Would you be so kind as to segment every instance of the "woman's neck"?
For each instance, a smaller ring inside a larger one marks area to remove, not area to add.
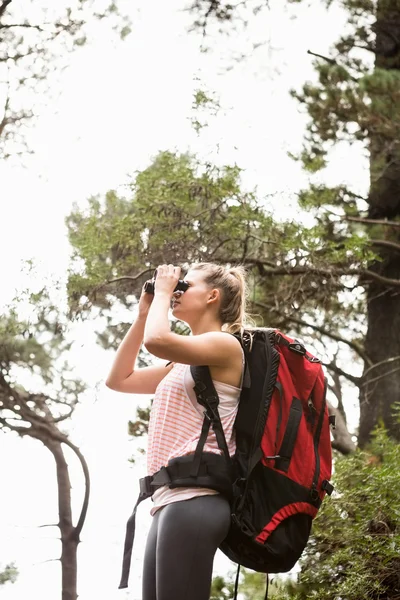
[[[205,319],[207,320],[200,320],[195,323],[188,323],[193,335],[199,335],[205,333],[216,331],[220,332],[222,329],[222,323],[217,320],[211,320]]]

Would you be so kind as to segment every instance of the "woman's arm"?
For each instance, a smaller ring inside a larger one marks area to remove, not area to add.
[[[131,393],[149,394],[154,393],[157,386],[160,382],[169,372],[172,366],[157,366],[147,367],[135,370],[135,366],[138,354],[143,340],[146,321],[153,296],[143,291],[139,303],[139,310],[137,318],[131,326],[117,350],[115,358],[105,383],[107,387],[116,391]]]
[[[213,331],[193,336],[184,336],[171,332],[168,313],[174,288],[179,278],[180,269],[176,267],[172,270],[172,266],[162,272],[155,284],[155,295],[149,311],[149,315],[145,326],[144,339],[144,344],[148,351],[159,358],[179,363],[192,365],[229,366],[234,358],[241,363],[242,357],[242,352],[240,344],[233,336],[219,331]]]
[[[117,350],[115,358],[110,371],[106,380],[106,386],[114,389],[123,381],[129,377],[133,372],[136,361],[143,339],[145,326],[147,315],[139,313],[138,317],[131,326]]]

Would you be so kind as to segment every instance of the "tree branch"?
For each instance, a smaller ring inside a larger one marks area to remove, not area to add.
[[[8,111],[10,99],[9,96],[9,91],[7,91],[7,94],[3,110],[3,117],[0,123],[0,137],[1,137],[3,133],[5,128],[8,124]]]
[[[103,287],[108,284],[117,282],[125,280],[135,281],[137,280],[144,275],[150,272],[154,271],[154,269],[148,269],[150,268],[146,269],[134,276],[123,276],[110,280],[109,280],[102,284],[96,287],[96,291],[102,287]]]
[[[0,24],[0,29],[22,28],[29,28],[36,29],[41,32],[45,31],[42,26],[26,23],[14,23],[10,24]]]
[[[85,484],[85,491],[84,498],[80,515],[77,524],[74,529],[76,536],[78,540],[81,531],[84,524],[88,508],[90,493],[90,478],[88,466],[86,461],[78,447],[73,444],[70,440],[66,438],[63,441],[67,446],[71,448],[78,458],[81,464],[82,469],[84,474]]]
[[[361,381],[361,377],[357,377],[350,374],[344,371],[334,363],[326,363],[322,362],[321,364],[327,368],[327,369],[332,371],[337,374],[344,377],[350,381],[359,388]]]
[[[367,269],[368,270],[358,270],[358,274],[361,275],[366,275],[371,278],[385,285],[397,287],[400,287],[400,280],[393,279],[382,276]]]
[[[13,0],[3,0],[3,1],[0,6],[0,18],[2,17],[6,10],[8,6],[11,2]]]
[[[356,217],[345,216],[344,218],[349,221],[359,222],[362,223],[374,225],[381,225],[393,227],[398,228],[400,228],[400,221],[389,221],[385,219],[370,219],[366,218]]]
[[[368,373],[377,368],[383,365],[400,360],[400,354],[399,356],[391,357],[379,362],[372,365],[367,369],[363,372],[362,379],[364,379]]]
[[[365,363],[372,366],[372,361],[358,343],[353,341],[347,340],[337,334],[331,332],[322,327],[312,324],[300,319],[293,317],[289,316],[287,317],[285,316],[286,319],[293,322],[303,326],[308,327],[336,341],[343,343],[347,345],[355,351]]]
[[[400,244],[393,242],[385,240],[379,240],[371,239],[370,242],[373,246],[382,247],[383,247],[394,250],[400,252]]]
[[[367,381],[362,380],[361,384],[361,387],[365,387],[386,377],[390,375],[392,375],[399,372],[400,371],[400,367],[397,367],[393,369],[371,379],[365,380]]]
[[[363,275],[375,280],[385,285],[400,287],[400,280],[388,278],[382,276],[367,269],[327,269],[303,266],[289,267],[284,268],[280,267],[266,269],[265,266],[267,263],[258,259],[246,258],[245,262],[251,264],[262,267],[262,275],[266,276],[281,275],[288,275],[292,276],[310,274],[322,275],[323,276],[329,278],[344,276]]]
[[[356,342],[347,340],[337,334],[329,331],[322,327],[308,322],[298,318],[286,315],[279,313],[284,319],[305,327],[308,327],[326,336],[335,341],[341,342],[347,345],[354,350],[367,365],[372,365],[372,362],[363,349]],[[252,304],[261,308],[268,310],[271,308],[261,302],[253,301]]]
[[[324,56],[313,52],[309,50],[307,50],[307,54],[311,55],[315,57],[320,58],[328,62],[333,65],[337,65],[337,61],[336,60],[329,57]]]

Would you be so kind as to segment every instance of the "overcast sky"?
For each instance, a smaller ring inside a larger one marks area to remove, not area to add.
[[[230,54],[249,51],[250,45],[245,36],[209,39],[210,53],[200,53],[201,36],[187,33],[190,16],[180,11],[184,0],[140,0],[132,11],[133,33],[124,43],[113,43],[105,28],[98,28],[94,42],[71,57],[71,65],[60,78],[60,95],[48,103],[48,112],[42,116],[29,138],[36,153],[22,164],[11,163],[0,165],[2,233],[0,237],[2,279],[1,302],[6,302],[27,280],[21,276],[21,259],[36,258],[41,277],[64,278],[70,252],[63,220],[77,201],[82,207],[88,197],[121,186],[134,171],[145,168],[159,150],[194,151],[221,164],[236,163],[244,169],[243,186],[259,189],[260,196],[268,195],[270,205],[279,216],[293,212],[295,193],[308,182],[299,165],[287,158],[287,151],[299,152],[306,119],[288,92],[313,76],[312,59],[306,50],[326,54],[343,26],[344,16],[336,7],[328,11],[320,2],[284,9],[285,2],[271,1],[271,10],[260,16],[250,31],[251,40],[267,42],[241,64],[235,64]],[[91,502],[78,555],[80,600],[129,598],[139,600],[143,546],[150,522],[150,501],[143,503],[139,512],[130,590],[118,591],[125,525],[138,493],[137,478],[144,475],[144,459],[139,459],[135,468],[127,462],[137,443],[128,440],[127,421],[134,418],[138,397],[111,392],[102,385],[113,355],[96,346],[91,323],[78,326],[71,358],[76,373],[90,384],[69,428],[72,441],[80,447],[89,464],[92,480]],[[49,452],[38,442],[0,434],[0,454],[2,458],[2,493],[0,497],[0,564],[15,560],[21,573],[16,584],[2,587],[1,600],[23,600],[36,595],[43,600],[60,598],[60,564],[51,560],[59,556],[58,529],[37,527],[58,522],[54,462]],[[360,159],[359,148],[338,148],[322,178],[330,184],[351,182],[354,191],[364,192],[368,180],[367,161]],[[218,96],[223,109],[198,138],[190,125],[193,92],[199,85],[199,77],[204,87]],[[75,519],[78,515],[83,492],[80,468],[66,449],[72,473]],[[231,563],[219,553],[215,563],[215,572],[226,573]]]

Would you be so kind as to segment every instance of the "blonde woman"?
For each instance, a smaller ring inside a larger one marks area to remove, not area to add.
[[[122,392],[155,395],[150,417],[147,460],[149,477],[178,457],[194,455],[200,437],[204,420],[204,407],[197,402],[190,366],[207,365],[219,399],[219,413],[229,453],[233,455],[235,451],[234,425],[242,383],[244,366],[244,354],[239,340],[229,333],[239,332],[244,325],[246,291],[245,272],[242,267],[227,268],[211,263],[200,263],[191,266],[184,279],[188,286],[184,293],[174,291],[180,276],[181,269],[170,264],[158,266],[153,295],[144,291],[140,297],[138,316],[120,345],[106,383],[109,388]],[[230,526],[230,506],[227,497],[213,487],[172,487],[161,484],[152,495],[153,505],[151,511],[153,518],[146,545],[143,573],[143,600],[209,600],[213,562],[216,550],[227,534]],[[142,342],[151,354],[168,362],[163,366],[134,368]],[[184,336],[171,332],[168,314],[171,307],[174,316],[188,324],[192,335]],[[203,450],[208,456],[222,455],[214,431],[209,429]]]

